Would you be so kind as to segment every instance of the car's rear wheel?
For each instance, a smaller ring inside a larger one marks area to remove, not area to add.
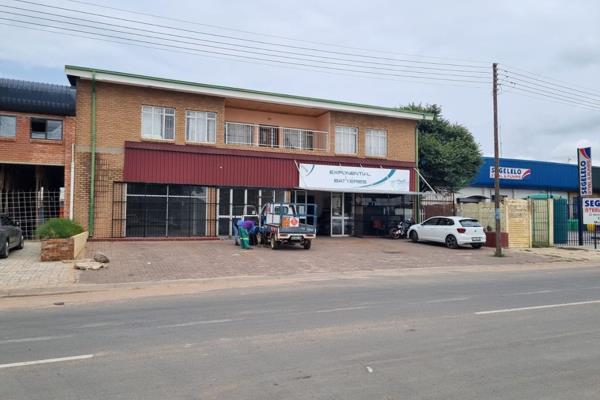
[[[475,249],[479,249],[482,248],[483,244],[479,243],[478,244],[474,244],[470,245]]]
[[[18,246],[15,248],[19,250],[24,248],[24,236],[22,235],[21,234],[20,239]]]
[[[0,247],[0,258],[4,258],[8,257],[9,251],[9,240],[7,239],[4,243],[2,247],[1,249]]]
[[[412,242],[418,242],[418,236],[417,232],[413,230],[413,231],[410,232],[409,237]]]
[[[445,243],[448,248],[453,249],[454,249],[458,248],[458,243],[456,237],[453,235],[448,235],[445,240]]]

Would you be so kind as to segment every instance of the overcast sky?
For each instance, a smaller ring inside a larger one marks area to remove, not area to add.
[[[43,3],[197,30],[310,47],[306,40],[390,52],[376,55],[394,58],[390,53],[431,56],[422,60],[446,63],[497,62],[503,67],[535,72],[541,77],[579,87],[587,92],[600,93],[600,4],[597,0],[583,1],[556,0],[536,1],[453,1],[431,0],[427,2],[403,1],[219,1],[106,1],[101,4],[265,34],[289,37],[300,41],[287,41],[269,36],[255,35],[123,13],[65,0],[33,0]],[[398,79],[386,80],[340,73],[302,70],[288,66],[271,66],[115,44],[7,26],[0,19],[0,76],[12,78],[67,84],[63,65],[70,64],[209,83],[387,106],[400,106],[411,102],[441,104],[445,117],[470,129],[486,155],[493,153],[491,87],[460,87]],[[577,146],[591,145],[594,149],[595,165],[600,165],[600,112],[521,96],[514,93],[501,92],[499,106],[502,156],[566,162],[574,162]],[[0,0],[0,4],[57,12],[34,5],[10,0]],[[6,14],[0,7],[0,17],[16,18]],[[349,49],[328,47],[337,51]]]

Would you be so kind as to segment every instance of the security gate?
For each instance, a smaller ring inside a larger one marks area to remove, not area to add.
[[[550,244],[550,220],[549,216],[550,212],[550,206],[548,200],[544,199],[532,199],[531,202],[532,224],[532,247],[548,247]]]
[[[554,202],[554,244],[560,246],[583,246],[593,248],[600,248],[600,227],[593,225],[588,225],[580,224],[579,214],[581,198],[577,197],[570,202],[565,199],[556,199]]]

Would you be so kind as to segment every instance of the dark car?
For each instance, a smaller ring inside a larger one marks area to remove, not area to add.
[[[8,256],[10,249],[22,249],[24,245],[24,238],[22,230],[17,223],[13,222],[9,216],[5,214],[0,214],[0,258],[5,258]]]

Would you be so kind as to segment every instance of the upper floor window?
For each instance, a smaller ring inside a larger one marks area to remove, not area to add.
[[[0,115],[0,137],[16,137],[16,117],[10,116]]]
[[[283,128],[284,140],[285,148],[308,150],[313,150],[314,138],[314,133],[308,130],[292,128]]]
[[[357,143],[358,129],[354,127],[342,126],[336,126],[335,145],[335,149],[336,153],[345,154],[357,154]]]
[[[259,125],[259,146],[270,147],[279,147],[279,128],[274,126]]]
[[[253,145],[253,125],[249,124],[230,122],[225,123],[225,144],[249,145]]]
[[[216,113],[212,112],[186,111],[186,141],[190,142],[205,143],[215,143],[216,129]]]
[[[61,120],[56,120],[37,118],[31,118],[30,122],[31,132],[31,138],[34,139],[59,140],[62,140],[62,132],[63,124]]]
[[[367,156],[382,157],[387,157],[387,133],[385,130],[377,129],[367,129],[365,137],[365,153]]]
[[[162,107],[148,106],[142,106],[142,130],[141,134],[143,138],[171,140],[174,139],[175,127],[175,109]]]

